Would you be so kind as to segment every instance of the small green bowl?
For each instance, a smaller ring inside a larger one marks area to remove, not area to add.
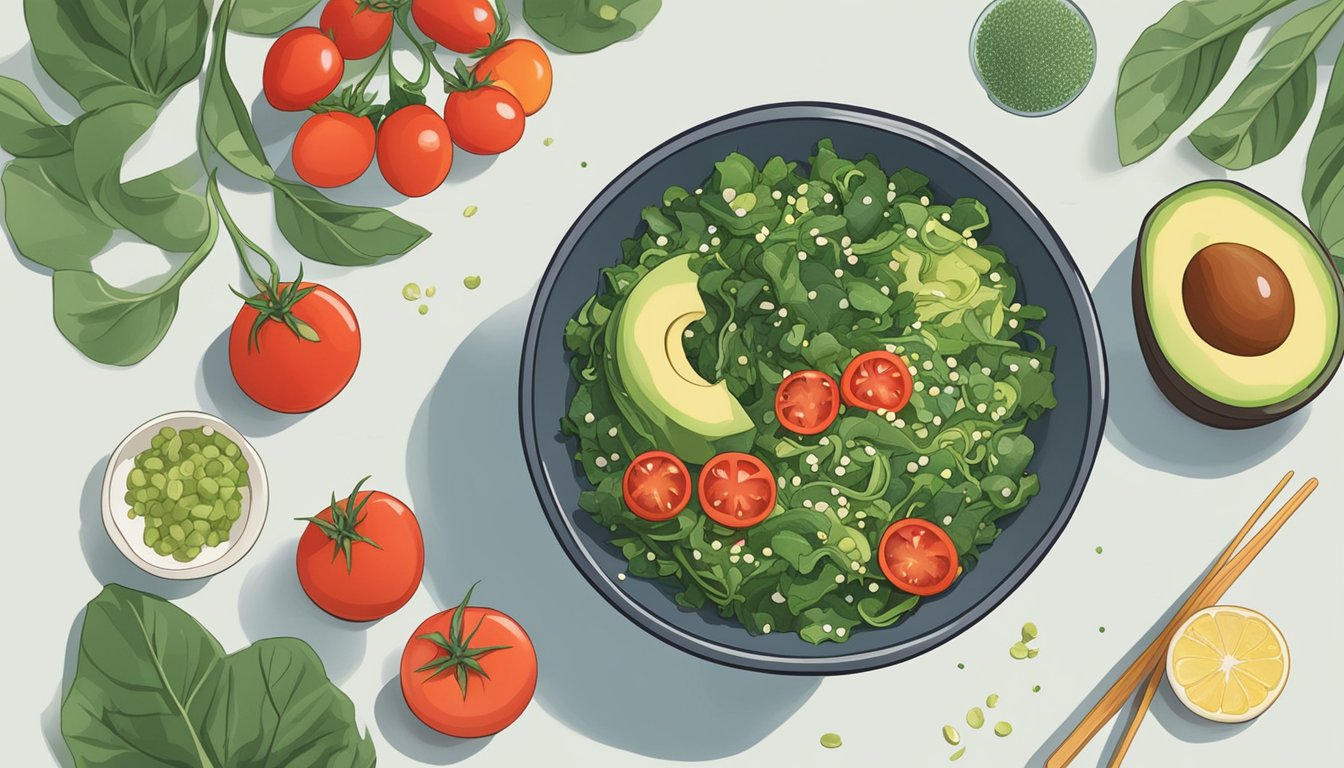
[[[971,66],[977,80],[985,92],[990,101],[1000,108],[1012,114],[1024,117],[1040,117],[1056,113],[1069,105],[1086,89],[1095,73],[1097,53],[1097,43],[1095,33],[1089,20],[1080,8],[1070,0],[1055,0],[1060,4],[1071,10],[1083,23],[1091,39],[1093,51],[1091,64],[1092,72],[1079,88],[1062,103],[1052,109],[1035,112],[1025,112],[1009,106],[1000,101],[990,89],[980,69],[976,54],[976,43],[981,26],[989,14],[1006,0],[993,0],[982,11],[973,25],[969,40],[968,49]]]

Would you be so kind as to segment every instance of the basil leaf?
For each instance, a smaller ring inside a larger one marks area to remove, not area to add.
[[[1334,256],[1337,268],[1344,272],[1344,50],[1341,50],[1328,85],[1320,118],[1308,151],[1302,193],[1310,227]]]
[[[51,117],[28,87],[19,81],[6,77],[0,77],[0,148],[17,157],[43,157],[57,154],[70,150],[69,134],[66,127]]]
[[[303,255],[318,261],[343,266],[358,266],[370,264],[388,256],[404,254],[428,237],[428,231],[383,209],[346,205],[331,200],[307,185],[277,179],[271,183],[275,190],[275,214],[278,227],[290,244]]]
[[[237,0],[229,25],[233,30],[249,34],[264,35],[274,35],[288,28],[307,14],[318,4],[319,0]]]
[[[243,174],[262,181],[269,181],[276,177],[268,162],[245,105],[228,72],[226,59],[227,33],[236,0],[222,0],[213,25],[214,44],[204,84],[198,130],[198,143],[203,158],[207,153],[207,147],[211,147],[232,166]]]
[[[204,237],[187,259],[156,289],[141,294],[112,286],[90,270],[59,269],[53,273],[53,314],[58,329],[80,352],[94,361],[110,365],[126,366],[138,363],[154,350],[164,337],[176,314],[180,287],[213,248],[218,232],[218,219],[212,206],[209,211],[209,228]]]
[[[217,640],[188,614],[162,598],[110,584],[88,606],[82,628],[75,677],[61,709],[61,731],[77,765],[98,765],[113,768],[153,768],[188,765],[209,768],[269,768],[273,766],[341,766],[345,768],[371,768],[377,763],[370,737],[359,735],[352,702],[327,678],[317,655],[302,641],[294,638],[264,639],[233,655],[226,655]]]
[[[91,259],[104,249],[114,231],[93,213],[80,190],[71,151],[49,157],[16,159],[8,164],[0,178],[5,194],[5,224],[17,250],[27,259],[54,270],[89,270]]]
[[[523,14],[526,21],[538,35],[559,48],[574,53],[592,52],[629,38],[647,26],[661,9],[662,0],[523,0]]]
[[[209,21],[209,8],[206,0],[24,0],[25,19],[39,63],[55,82],[75,97],[86,111],[129,100],[160,106],[172,92],[198,76],[204,56],[204,40]]]
[[[1266,42],[1264,54],[1222,107],[1192,132],[1189,140],[1204,156],[1226,168],[1240,170],[1279,154],[1301,126],[1313,104],[1316,81],[1315,49],[1344,12],[1344,1],[1332,0],[1301,12],[1276,29]]]
[[[1198,108],[1222,79],[1233,60],[1246,33],[1253,24],[1293,0],[1182,0],[1140,35],[1128,53],[1121,67],[1115,106],[1115,116],[1119,157],[1122,164],[1129,165],[1153,153]]]
[[[132,102],[99,109],[85,115],[73,132],[74,162],[82,191],[96,215],[109,225],[124,227],[149,243],[171,252],[188,252],[200,243],[213,218],[203,197],[173,184],[167,179],[143,179],[138,188],[153,194],[142,197],[134,195],[120,183],[123,157],[130,148],[152,125],[158,114],[153,106]]]

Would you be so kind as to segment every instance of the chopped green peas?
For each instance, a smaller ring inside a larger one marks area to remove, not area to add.
[[[1010,648],[1009,653],[1012,658],[1019,660],[1027,658],[1029,654],[1029,649],[1023,642],[1015,642]]]
[[[986,699],[986,703],[987,707],[992,708],[996,707],[1000,697],[998,694],[990,694]]]
[[[820,745],[828,749],[834,749],[839,747],[843,744],[840,735],[832,732],[824,733],[820,738]]]
[[[966,713],[966,721],[969,726],[974,729],[980,729],[984,724],[985,720],[983,712],[979,707],[974,707]]]
[[[942,729],[942,733],[945,740],[949,745],[955,746],[960,743],[960,736],[956,728],[950,725],[944,725]]]
[[[1021,632],[1023,642],[1026,643],[1034,639],[1038,636],[1038,631],[1036,626],[1033,622],[1028,622],[1023,625]]]
[[[1011,734],[1013,730],[1011,724],[1005,721],[1000,721],[994,725],[994,733],[998,736],[1005,737]]]
[[[951,754],[948,761],[957,761],[965,754],[966,748],[963,746]]]
[[[481,283],[481,277],[473,275],[464,278],[463,282],[465,287],[470,290],[473,290],[479,287]]]

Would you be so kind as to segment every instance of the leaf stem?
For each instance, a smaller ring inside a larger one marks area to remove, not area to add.
[[[234,245],[240,261],[245,271],[256,287],[263,292],[269,290],[268,286],[278,284],[280,278],[278,265],[270,255],[242,232],[223,203],[218,187],[216,170],[212,170],[209,177],[208,189],[210,197],[218,211]],[[247,256],[247,250],[253,251],[264,259],[269,267],[271,278],[269,282],[261,277],[252,267]]]

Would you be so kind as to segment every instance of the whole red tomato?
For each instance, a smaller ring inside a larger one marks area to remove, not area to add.
[[[316,27],[301,27],[286,32],[273,43],[266,57],[263,68],[263,90],[268,102],[276,109],[287,111],[299,111],[307,109],[333,92],[343,76],[344,64],[339,50],[334,42]]]
[[[376,134],[372,120],[345,112],[333,111],[318,113],[307,119],[298,131],[293,144],[292,160],[296,172],[303,180],[317,187],[334,187],[351,183],[364,173],[372,163],[375,154]]]
[[[418,197],[430,193],[442,183],[450,171],[453,159],[453,148],[448,129],[443,119],[430,107],[423,105],[409,105],[398,110],[383,120],[378,132],[377,153],[379,169],[390,186],[407,197]]]
[[[458,53],[472,53],[489,45],[498,25],[498,16],[488,0],[413,0],[411,9],[412,17],[419,29],[438,44]]]
[[[345,499],[337,501],[333,493],[331,505],[313,517],[303,518],[309,523],[299,541],[296,559],[298,577],[303,590],[316,605],[333,616],[349,621],[370,621],[384,618],[404,606],[418,588],[423,571],[424,553],[422,533],[416,517],[408,507],[396,498],[380,491],[361,491],[366,476]]]
[[[321,30],[332,38],[342,57],[349,60],[366,58],[378,52],[390,37],[394,20],[390,10],[382,10],[361,4],[359,0],[328,0],[321,15],[319,25]]]
[[[484,57],[475,65],[475,73],[480,80],[489,80],[491,84],[507,91],[516,97],[528,117],[542,109],[550,96],[553,80],[551,63],[547,54],[537,43],[523,38],[509,41]]]
[[[525,124],[524,111],[517,98],[506,90],[491,86],[477,86],[467,90],[455,91],[449,94],[444,107],[444,119],[454,143],[465,151],[481,155],[499,154],[515,146],[523,135]]]
[[[229,338],[229,358],[232,374],[242,391],[263,407],[279,412],[300,413],[312,411],[332,400],[351,379],[359,362],[361,343],[359,326],[351,308],[338,294],[317,283],[284,283],[246,300],[233,322]]]

